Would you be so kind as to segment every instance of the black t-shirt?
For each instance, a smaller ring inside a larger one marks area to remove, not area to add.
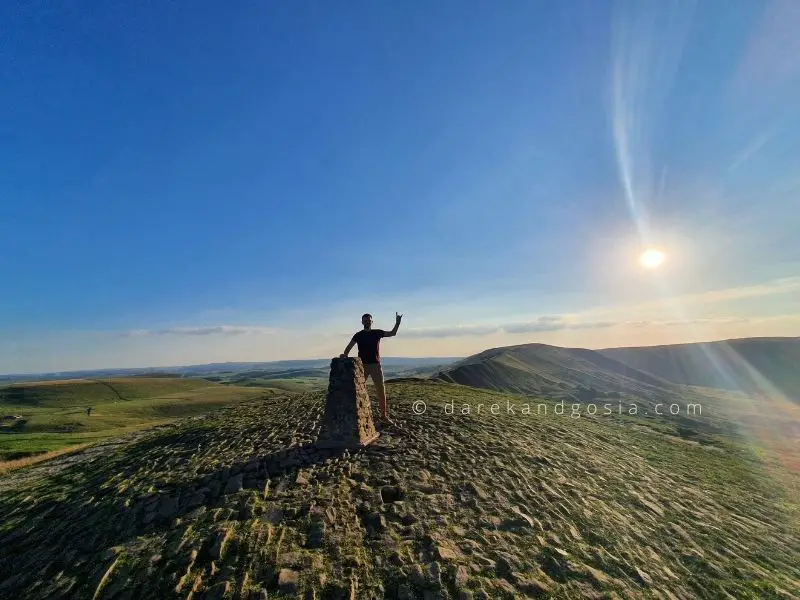
[[[380,339],[385,336],[386,331],[379,329],[360,330],[353,336],[353,340],[358,344],[358,356],[364,364],[380,363],[379,347]]]

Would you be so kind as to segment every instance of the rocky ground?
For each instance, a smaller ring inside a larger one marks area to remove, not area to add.
[[[360,451],[339,453],[313,449],[323,409],[323,392],[246,403],[119,441],[0,479],[0,598],[154,598],[567,598],[795,598],[800,586],[800,535],[784,498],[745,448],[694,446],[649,429],[626,426],[611,418],[491,414],[447,415],[442,402],[505,405],[507,395],[433,382],[389,383],[390,401],[403,433],[384,433],[376,444]],[[413,414],[414,401],[427,403],[425,415]]]

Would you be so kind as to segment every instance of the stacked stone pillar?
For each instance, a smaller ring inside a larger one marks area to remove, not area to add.
[[[320,448],[356,448],[368,445],[379,436],[374,425],[369,397],[367,391],[363,366],[359,357],[345,358],[332,358],[329,381],[322,426],[316,445]]]

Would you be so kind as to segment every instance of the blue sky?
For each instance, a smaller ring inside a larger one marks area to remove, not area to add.
[[[793,0],[762,2],[580,2],[244,3],[123,3],[5,4],[0,10],[0,281],[0,373],[338,355],[366,310],[375,314],[376,326],[390,328],[395,310],[405,314],[402,332],[383,352],[390,355],[465,355],[493,346],[533,341],[592,347],[800,333],[800,41],[800,10]],[[652,244],[668,256],[662,268],[647,272],[637,264],[638,254]]]

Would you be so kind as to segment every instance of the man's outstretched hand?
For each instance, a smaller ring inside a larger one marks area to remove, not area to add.
[[[399,323],[401,320],[403,315],[396,312],[396,321]]]

